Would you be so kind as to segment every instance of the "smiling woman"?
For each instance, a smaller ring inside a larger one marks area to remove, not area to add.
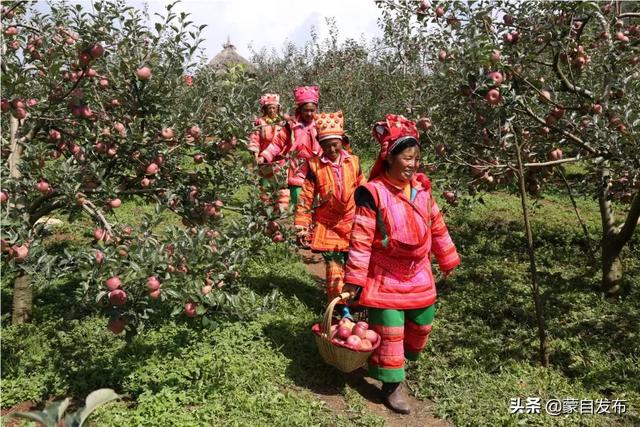
[[[360,305],[368,307],[370,327],[381,336],[381,344],[374,352],[369,360],[369,374],[383,382],[383,397],[390,408],[399,413],[410,413],[410,408],[401,385],[405,378],[404,359],[415,360],[426,347],[435,311],[436,290],[431,265],[431,252],[435,255],[443,275],[447,275],[461,262],[431,191],[431,183],[425,175],[417,173],[420,152],[416,124],[401,116],[387,115],[384,121],[374,125],[373,134],[382,147],[367,183],[357,189],[355,195],[356,209],[345,275],[343,292],[349,292],[354,297],[358,294]]]

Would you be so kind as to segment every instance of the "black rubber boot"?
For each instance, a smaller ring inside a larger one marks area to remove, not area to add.
[[[382,390],[382,394],[385,402],[388,406],[391,409],[395,412],[402,414],[410,414],[410,406],[406,395],[402,383],[383,383]]]

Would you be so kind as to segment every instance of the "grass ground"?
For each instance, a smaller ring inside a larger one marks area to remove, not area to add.
[[[462,266],[441,288],[434,333],[423,358],[409,368],[409,386],[418,398],[435,400],[437,414],[458,426],[495,425],[629,426],[640,424],[640,338],[636,329],[640,321],[640,239],[637,235],[624,253],[626,264],[625,297],[616,302],[603,301],[594,290],[600,273],[590,268],[585,239],[566,198],[554,195],[532,204],[541,287],[550,344],[551,368],[538,368],[535,318],[530,293],[527,256],[518,198],[508,195],[483,196],[483,203],[449,210],[446,218],[463,259]],[[244,275],[247,287],[266,297],[276,288],[280,295],[275,310],[242,323],[223,321],[212,329],[158,315],[156,327],[144,331],[128,343],[105,330],[106,318],[74,302],[74,281],[62,281],[37,291],[33,323],[18,327],[8,326],[3,315],[2,346],[2,408],[8,408],[26,400],[41,406],[47,399],[71,395],[80,399],[95,388],[110,387],[130,397],[102,408],[92,420],[99,426],[296,425],[384,425],[385,420],[368,412],[359,394],[347,385],[344,375],[322,364],[308,327],[320,316],[324,299],[299,258],[282,247],[272,246],[266,258],[252,261]],[[509,399],[516,397],[596,399],[627,399],[630,410],[623,416],[583,416],[509,415]],[[349,406],[347,412],[336,416],[312,391],[329,386],[338,389]],[[578,199],[592,237],[596,236],[599,221],[593,200]],[[119,210],[120,219],[133,220],[145,207],[133,203]],[[3,313],[11,296],[10,285],[2,281]]]

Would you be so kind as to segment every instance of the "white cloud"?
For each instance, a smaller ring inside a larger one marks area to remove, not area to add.
[[[368,38],[382,34],[376,24],[379,12],[373,0],[338,0],[304,1],[224,0],[184,0],[173,7],[175,11],[190,13],[190,18],[197,25],[208,24],[201,34],[205,41],[202,45],[209,59],[221,50],[228,36],[242,56],[250,57],[249,44],[257,51],[263,48],[281,50],[287,40],[300,46],[310,39],[311,26],[323,38],[329,34],[325,18],[334,17],[339,31],[340,39],[350,38],[359,39],[363,35]],[[155,12],[164,14],[165,7],[174,0],[126,0],[127,4],[140,9],[147,5],[152,19]],[[87,8],[91,8],[92,0],[69,0],[70,4],[80,4]],[[46,8],[44,0],[38,0],[38,9]]]
[[[249,44],[257,51],[264,47],[269,49],[274,48],[279,51],[287,40],[301,46],[309,39],[312,25],[321,38],[329,34],[325,18],[334,17],[342,39],[349,38],[359,39],[361,35],[372,37],[380,34],[376,24],[379,12],[373,0],[362,0],[280,1],[248,0],[237,1],[224,0],[185,0],[177,6],[179,10],[191,13],[191,17],[197,24],[209,24],[202,34],[206,41],[203,45],[209,58],[215,55],[221,48],[228,36],[241,54],[246,57],[250,56]],[[149,3],[151,7],[161,7],[168,2],[157,0]]]

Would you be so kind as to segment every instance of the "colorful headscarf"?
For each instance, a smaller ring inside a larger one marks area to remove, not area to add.
[[[294,91],[294,96],[296,105],[300,105],[308,103],[313,103],[318,105],[319,99],[319,86],[303,86],[297,87]]]
[[[261,109],[263,107],[264,107],[268,105],[280,105],[280,98],[278,94],[272,94],[266,93],[261,97],[259,101]]]
[[[415,139],[419,143],[419,134],[415,122],[411,121],[400,115],[389,114],[385,116],[385,121],[378,122],[373,126],[372,133],[374,137],[381,146],[378,157],[370,173],[369,180],[370,180],[382,174],[384,170],[384,163],[391,151],[401,143],[409,139]]]
[[[319,113],[314,116],[317,132],[319,142],[327,139],[336,138],[343,139],[344,133],[344,116],[341,110],[336,112],[326,113]]]

